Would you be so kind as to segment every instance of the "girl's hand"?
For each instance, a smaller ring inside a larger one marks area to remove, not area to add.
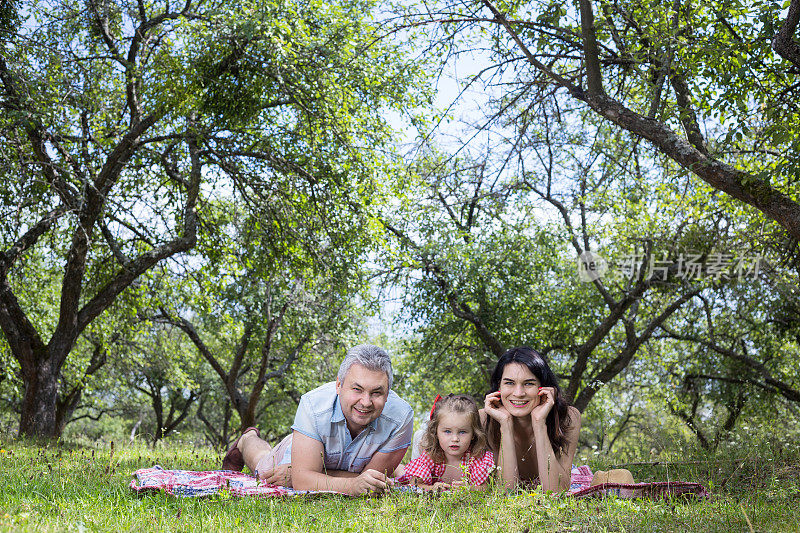
[[[544,424],[548,415],[555,404],[555,387],[540,387],[538,392],[539,398],[539,404],[531,412],[531,416],[533,424]]]
[[[510,421],[511,415],[503,405],[501,399],[499,390],[497,391],[486,395],[485,399],[484,410],[486,414],[496,421],[501,425],[503,425]]]
[[[442,482],[437,482],[432,485],[426,485],[422,486],[423,490],[434,492],[440,492],[452,488],[449,484]]]

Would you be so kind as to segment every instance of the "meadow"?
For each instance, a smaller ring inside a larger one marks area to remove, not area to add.
[[[159,463],[166,468],[216,469],[221,457],[216,450],[176,442],[154,449],[143,444],[121,445],[108,442],[61,442],[43,445],[6,438],[0,439],[0,531],[357,531],[455,531],[474,532],[593,531],[800,531],[800,462],[777,449],[765,449],[758,455],[695,455],[680,461],[655,464],[627,464],[637,481],[680,480],[701,482],[714,496],[704,501],[650,501],[613,498],[577,500],[530,491],[508,492],[495,488],[484,494],[466,491],[424,496],[394,493],[380,497],[349,498],[336,496],[284,499],[240,499],[225,494],[204,499],[179,499],[159,493],[140,496],[128,489],[133,471]],[[595,471],[615,464],[606,457],[596,457],[589,463]]]

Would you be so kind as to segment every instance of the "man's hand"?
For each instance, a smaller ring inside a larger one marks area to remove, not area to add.
[[[271,469],[262,472],[258,472],[258,478],[263,482],[270,484],[287,487],[292,487],[291,468],[291,464],[285,464],[281,465],[278,465]]]
[[[386,475],[373,469],[368,469],[357,476],[348,480],[348,488],[347,493],[354,496],[370,493],[380,493],[386,491],[394,485],[393,480],[389,479]]]

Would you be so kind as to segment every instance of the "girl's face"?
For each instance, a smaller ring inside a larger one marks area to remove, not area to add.
[[[522,363],[511,362],[504,367],[499,388],[502,404],[511,415],[517,417],[528,416],[539,403],[540,399],[538,392],[541,384],[538,378]]]
[[[460,459],[469,448],[473,437],[472,418],[468,413],[445,412],[440,415],[439,424],[437,430],[437,436],[439,444],[447,458]]]

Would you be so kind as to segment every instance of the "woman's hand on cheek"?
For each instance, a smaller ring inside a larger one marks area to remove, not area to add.
[[[552,387],[540,387],[538,394],[539,396],[539,403],[531,412],[531,417],[534,424],[544,424],[548,415],[555,403],[555,389]]]
[[[487,415],[502,425],[510,420],[511,415],[502,404],[502,402],[499,391],[497,391],[486,395],[485,399],[484,410]]]

